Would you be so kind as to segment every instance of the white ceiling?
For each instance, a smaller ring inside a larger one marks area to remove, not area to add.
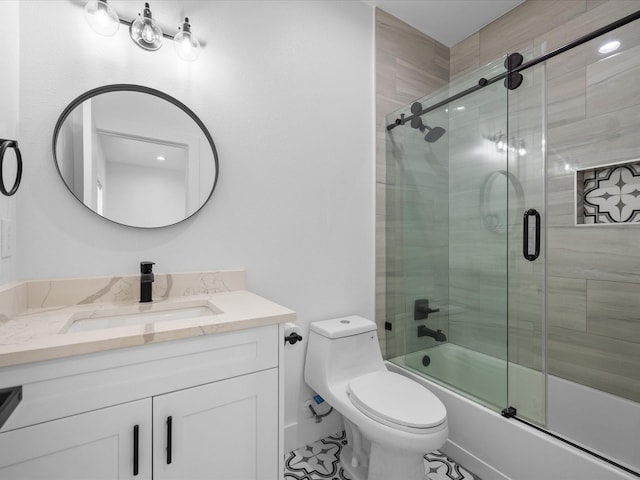
[[[447,46],[451,47],[525,1],[526,0],[362,0],[367,4],[378,7]]]

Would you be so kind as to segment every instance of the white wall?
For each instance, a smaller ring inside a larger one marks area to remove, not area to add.
[[[20,133],[26,165],[19,207],[19,279],[137,273],[139,260],[155,260],[158,273],[243,267],[248,271],[248,289],[296,310],[305,334],[309,322],[345,314],[358,314],[374,318],[374,239],[373,10],[359,1],[276,1],[152,2],[154,17],[178,25],[181,16],[189,15],[194,32],[207,43],[198,61],[190,64],[178,60],[170,44],[151,54],[133,45],[124,27],[112,38],[95,35],[84,21],[82,9],[70,1],[20,1]],[[110,83],[135,83],[162,90],[186,103],[209,127],[219,152],[220,180],[210,202],[194,217],[178,225],[161,229],[143,230],[116,225],[102,219],[86,209],[66,190],[55,169],[50,144],[55,120],[69,102],[88,89]],[[302,379],[305,344],[286,351],[286,424],[294,424],[305,417],[301,404],[310,394]],[[316,434],[319,439],[323,426],[304,419],[305,433],[287,442],[300,445]],[[133,2],[112,1],[113,6],[125,8]]]
[[[17,0],[0,1],[0,57],[2,61],[2,68],[0,72],[0,138],[5,139],[17,140],[21,149],[23,137],[18,138],[19,101],[19,53],[18,30],[19,9]],[[24,189],[20,189],[13,197],[0,196],[0,218],[8,219],[12,221],[15,236],[16,199],[23,195]],[[16,263],[17,255],[7,258],[0,258],[0,284],[6,284],[16,279]],[[5,163],[7,164],[5,186],[10,189],[15,178],[15,164],[13,150],[8,150],[5,157]]]

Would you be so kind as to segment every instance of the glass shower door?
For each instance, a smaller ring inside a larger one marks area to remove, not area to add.
[[[407,123],[387,132],[386,243],[386,318],[387,322],[386,355],[389,360],[456,390],[494,409],[501,410],[508,405],[508,233],[509,211],[508,151],[501,143],[508,138],[506,88],[498,82],[420,117],[421,123]],[[503,71],[502,62],[496,62],[470,77],[462,78],[445,89],[417,102],[426,107],[477,82],[479,75],[489,77]],[[402,114],[411,116],[411,105],[386,117],[388,125]],[[430,133],[438,127],[447,132],[437,139]]]
[[[518,416],[537,424],[544,425],[546,420],[545,334],[546,200],[544,176],[546,155],[545,138],[546,67],[543,63],[522,72],[522,84],[507,93],[509,133],[507,150],[509,187],[508,198],[510,216],[508,250],[508,316],[509,320],[508,339],[508,404],[516,409]],[[523,52],[523,62],[539,56],[543,53],[542,46],[531,52]]]

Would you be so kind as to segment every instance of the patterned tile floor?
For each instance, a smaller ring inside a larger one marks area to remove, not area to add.
[[[340,464],[340,452],[347,443],[345,432],[341,432],[309,445],[290,452],[285,457],[285,480],[351,480]],[[465,469],[454,461],[437,450],[425,455],[425,480],[482,480]],[[388,479],[392,480],[403,480],[401,479]]]

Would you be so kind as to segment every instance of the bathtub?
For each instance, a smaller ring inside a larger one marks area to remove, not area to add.
[[[517,406],[519,416],[535,423],[542,424],[544,420],[544,408],[545,394],[544,376],[541,372],[531,369],[450,343],[445,343],[389,360],[397,365],[420,375],[426,374],[435,382],[465,396],[470,396],[479,403],[493,410],[500,411],[507,406]],[[428,357],[428,365],[424,365],[424,356]]]
[[[582,451],[518,421],[502,417],[498,412],[506,403],[506,389],[508,384],[511,395],[509,404],[518,406],[518,415],[535,421],[544,418],[544,374],[452,344],[443,344],[386,361],[388,369],[409,377],[429,388],[445,405],[448,412],[449,438],[442,451],[485,480],[639,480],[636,476],[614,467]],[[563,396],[567,390],[557,391],[555,378],[549,382],[553,394]],[[423,366],[423,355],[429,355],[429,366]],[[587,422],[593,413],[587,409],[583,413]],[[591,403],[581,397],[581,405]],[[444,379],[456,386],[444,385]],[[636,448],[639,443],[635,442],[629,448]],[[468,398],[470,391],[474,400]],[[573,413],[582,409],[574,408]],[[548,401],[553,402],[553,395]]]

